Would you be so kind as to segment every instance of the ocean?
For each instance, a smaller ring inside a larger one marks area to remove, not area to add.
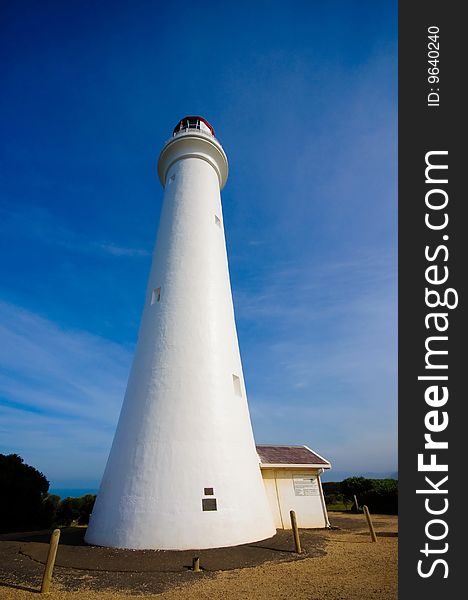
[[[98,488],[50,488],[48,494],[58,495],[62,499],[69,497],[79,497],[83,496],[87,494],[97,494]]]

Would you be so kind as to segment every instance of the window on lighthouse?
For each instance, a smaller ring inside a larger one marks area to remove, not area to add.
[[[232,375],[233,379],[233,383],[235,394],[238,396],[242,396],[242,392],[240,378],[236,375],[234,374]]]
[[[151,305],[155,304],[155,303],[160,301],[161,292],[161,288],[159,287],[154,289],[153,289],[151,297]]]
[[[212,133],[208,126],[202,121],[200,121],[199,124],[199,128],[200,130],[205,132],[211,135],[212,135]]]

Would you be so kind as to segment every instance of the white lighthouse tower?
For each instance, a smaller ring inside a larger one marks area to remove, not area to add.
[[[220,193],[226,182],[228,173],[227,158],[209,123],[201,117],[186,117],[180,121],[159,157],[158,174],[165,191],[162,211],[135,355],[117,429],[86,537],[88,543],[113,547],[139,549],[197,549],[237,545],[267,538],[276,533],[263,482],[252,431],[236,331],[227,260]]]

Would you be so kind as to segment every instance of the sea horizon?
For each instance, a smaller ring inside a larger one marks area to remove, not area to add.
[[[69,497],[74,498],[83,496],[89,494],[97,494],[99,488],[50,488],[48,493],[52,495],[56,495],[63,499]]]

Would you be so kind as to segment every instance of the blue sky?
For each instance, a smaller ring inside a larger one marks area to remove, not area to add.
[[[93,487],[100,480],[118,416],[134,348],[163,193],[155,172],[158,153],[178,120],[186,114],[202,114],[213,124],[230,160],[230,176],[223,193],[224,218],[238,331],[255,437],[258,443],[306,443],[333,462],[335,474],[396,471],[397,110],[397,2],[378,1],[214,2],[13,2],[2,2],[0,21],[1,115],[0,188],[0,452],[16,452],[45,473],[53,487]]]

